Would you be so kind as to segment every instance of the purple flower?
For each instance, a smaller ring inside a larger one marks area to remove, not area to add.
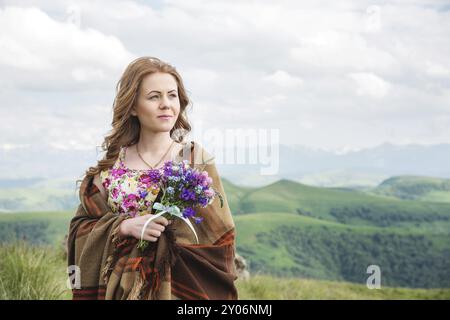
[[[200,196],[199,201],[201,206],[204,207],[208,204],[209,200],[207,198],[201,197]]]
[[[204,219],[203,217],[194,217],[195,223],[197,224],[201,223]]]
[[[148,195],[148,192],[145,190],[141,191],[140,192],[140,198],[143,199]]]
[[[161,175],[160,177],[160,172],[157,170],[150,170],[149,172],[140,176],[139,181],[144,184],[148,185],[151,183],[157,183],[160,181]]]
[[[180,196],[182,200],[188,201],[191,200],[195,200],[195,191],[184,188],[183,188]]]
[[[116,168],[118,169],[113,168],[111,171],[111,175],[115,178],[119,178],[120,177],[127,172],[126,171],[126,170],[122,168]]]
[[[149,173],[150,178],[152,181],[153,182],[158,183],[161,178],[161,174],[159,170],[151,170]]]
[[[183,217],[186,218],[193,217],[196,213],[194,209],[190,207],[186,207],[183,211]]]
[[[173,164],[172,161],[166,161],[163,166],[164,177],[165,177],[168,178],[166,177],[172,176],[172,168]]]

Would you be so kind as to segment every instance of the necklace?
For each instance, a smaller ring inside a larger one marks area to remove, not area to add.
[[[168,149],[158,162],[153,166],[146,162],[143,158],[139,151],[138,147],[138,143],[136,144],[136,148],[138,155],[143,162],[152,169],[158,168],[157,167],[164,158],[167,155],[174,143],[174,141],[173,140]]]

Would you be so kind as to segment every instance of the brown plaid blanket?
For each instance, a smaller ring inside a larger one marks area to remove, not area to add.
[[[80,203],[75,215],[71,221],[68,240],[68,266],[78,266],[80,285],[72,289],[74,299],[158,299],[188,299],[196,300],[205,299],[237,299],[238,295],[234,283],[237,278],[234,262],[235,250],[235,227],[221,181],[214,163],[204,167],[214,182],[214,187],[223,195],[224,205],[220,208],[220,200],[216,198],[212,204],[199,210],[204,220],[199,224],[193,224],[198,236],[200,244],[195,244],[195,236],[186,224],[180,219],[175,219],[160,236],[158,242],[151,242],[144,252],[136,248],[138,240],[130,237],[121,239],[118,234],[118,227],[124,218],[113,213],[93,182],[93,178],[84,178],[80,186]]]

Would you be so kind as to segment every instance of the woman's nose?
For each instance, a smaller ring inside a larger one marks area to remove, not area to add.
[[[164,109],[169,108],[170,104],[169,99],[167,97],[163,96],[160,106],[160,107]]]

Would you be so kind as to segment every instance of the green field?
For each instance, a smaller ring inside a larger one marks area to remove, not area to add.
[[[312,281],[316,284],[329,283],[338,286],[355,286],[354,290],[363,287],[368,276],[366,270],[368,265],[379,265],[381,272],[383,285],[387,287],[415,288],[419,289],[450,288],[450,203],[445,201],[447,195],[445,179],[409,177],[397,177],[386,180],[376,188],[362,191],[345,188],[325,188],[310,186],[287,180],[282,180],[261,188],[243,188],[223,179],[224,186],[237,228],[237,251],[247,260],[251,274],[270,275],[280,284],[293,279],[300,281]],[[68,224],[75,210],[69,211],[0,213],[0,243],[7,243],[16,240],[25,239],[31,243],[61,247],[62,240],[68,229]],[[401,195],[408,192],[416,196],[410,198]],[[411,297],[419,297],[411,293]]]
[[[20,242],[0,245],[0,296],[0,300],[17,299],[29,300],[56,299],[64,300],[71,299],[71,292],[66,285],[66,262],[63,252],[51,246],[33,246]],[[273,276],[256,274],[246,281],[240,280],[236,281],[239,299],[244,300],[262,299],[305,300],[336,299],[344,300],[377,299],[450,299],[450,289],[413,289],[382,287],[378,289],[369,289],[363,285],[343,282],[296,278],[278,278]]]

